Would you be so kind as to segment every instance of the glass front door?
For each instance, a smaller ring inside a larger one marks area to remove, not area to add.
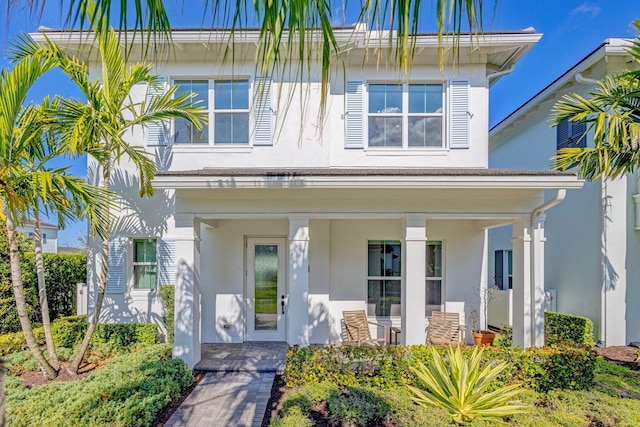
[[[284,329],[287,306],[286,307],[285,282],[285,257],[286,239],[260,238],[249,238],[247,242],[247,254],[246,267],[247,279],[246,296],[247,316],[246,320],[247,328],[247,341],[285,341]]]

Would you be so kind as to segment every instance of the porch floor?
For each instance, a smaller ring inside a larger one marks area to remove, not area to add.
[[[201,361],[194,366],[194,370],[208,371],[213,372],[253,372],[264,373],[269,372],[280,373],[284,370],[286,359],[287,343],[283,342],[246,342],[244,343],[228,343],[202,344],[201,349]]]

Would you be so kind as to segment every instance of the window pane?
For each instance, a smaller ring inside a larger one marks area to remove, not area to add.
[[[368,280],[368,297],[367,301],[368,305],[368,315],[385,316],[390,316],[392,305],[396,306],[401,304],[401,282],[398,280]]]
[[[173,83],[179,87],[176,91],[176,95],[180,95],[186,93],[194,93],[195,97],[191,99],[193,103],[200,101],[198,105],[208,109],[208,80],[177,80]]]
[[[442,113],[442,108],[443,91],[441,85],[415,84],[411,84],[409,87],[409,113]]]
[[[413,147],[442,147],[442,117],[408,117],[408,146]]]
[[[442,247],[440,242],[431,242],[427,243],[426,258],[426,277],[442,277]]]
[[[255,330],[277,330],[277,307],[278,297],[277,293],[278,279],[278,245],[255,245],[255,264],[254,268],[255,274]]]
[[[369,113],[402,113],[402,85],[398,84],[373,84],[369,86]]]
[[[219,80],[214,82],[214,107],[216,110],[221,109],[249,109],[249,104],[248,96],[249,92],[249,84],[248,80]]]
[[[399,117],[390,117],[370,116],[368,122],[369,144],[370,147],[402,147],[402,119]]]
[[[214,143],[219,144],[248,144],[249,140],[248,124],[249,118],[248,113],[215,113],[215,130]]]
[[[442,297],[442,293],[441,280],[426,280],[426,305],[441,305]]]
[[[135,239],[134,242],[134,262],[151,262],[156,263],[156,239]]]
[[[208,126],[204,124],[201,130],[198,130],[192,123],[185,119],[175,119],[175,129],[174,140],[176,144],[181,144],[194,143],[196,144],[208,142]]]
[[[155,289],[156,285],[156,265],[138,265],[134,266],[135,288],[138,289]]]
[[[401,246],[399,241],[369,241],[368,248],[368,276],[379,277],[400,277],[401,273]]]

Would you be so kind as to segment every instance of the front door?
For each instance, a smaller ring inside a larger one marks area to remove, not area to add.
[[[286,291],[285,281],[286,275],[286,238],[247,238],[246,274],[247,278],[246,297],[246,340],[251,341],[285,341]]]

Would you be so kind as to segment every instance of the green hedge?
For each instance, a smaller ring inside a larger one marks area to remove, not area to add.
[[[27,389],[22,387],[18,378],[10,377],[6,385],[6,405],[8,426],[21,427],[57,426],[61,427],[94,426],[149,426],[158,413],[166,404],[180,395],[182,391],[193,383],[192,373],[180,359],[170,359],[171,347],[163,344],[148,347],[135,352],[118,356],[106,362],[105,366],[84,379],[70,382],[57,382]]]
[[[86,254],[50,254],[43,254],[46,279],[47,297],[51,320],[74,314],[76,305],[76,284],[86,282],[87,262]],[[0,334],[20,331],[20,325],[15,307],[9,267],[8,250],[0,255]],[[38,323],[42,321],[38,297],[38,289],[34,257],[34,253],[21,253],[21,269],[28,315],[32,323]],[[0,252],[6,244],[6,237],[2,238],[2,230],[0,230]]]
[[[150,345],[158,343],[158,329],[156,324],[98,324],[91,341],[91,345],[98,345],[107,343],[117,348],[121,348],[136,344]],[[87,330],[86,316],[70,316],[57,319],[52,322],[52,332],[54,344],[58,347],[72,348],[81,341]],[[0,356],[25,349],[27,345],[22,332],[0,335]],[[33,329],[37,340],[40,344],[44,344],[44,332],[42,326]]]
[[[557,345],[590,346],[594,346],[593,335],[593,323],[589,318],[574,315],[551,312],[545,312],[545,341],[546,345]]]
[[[293,347],[288,350],[285,372],[286,385],[290,387],[301,386],[326,381],[330,381],[342,387],[353,386],[392,387],[416,382],[408,366],[415,365],[418,360],[426,364],[432,363],[431,357],[424,346],[357,347],[353,346],[309,346],[304,348]],[[573,347],[551,347],[523,349],[487,347],[483,355],[484,363],[493,363],[497,361],[508,361],[510,368],[496,381],[496,385],[517,381],[536,391],[547,391],[555,388],[566,389],[585,389],[593,384],[597,354],[590,349]],[[465,347],[464,351],[469,354],[474,347]],[[445,347],[440,347],[441,355],[445,355]]]
[[[174,285],[162,285],[159,292],[162,303],[163,308],[162,313],[162,317],[165,327],[167,335],[166,340],[167,343],[173,344],[174,340]]]

